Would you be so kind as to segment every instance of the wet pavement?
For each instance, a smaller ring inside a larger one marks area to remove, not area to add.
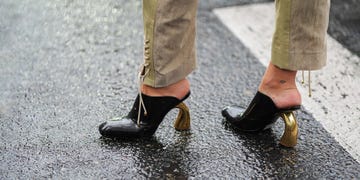
[[[185,102],[190,106],[192,121],[192,129],[186,132],[178,132],[173,129],[172,124],[176,114],[175,110],[169,113],[151,140],[121,141],[101,138],[96,127],[103,121],[128,112],[137,93],[136,72],[142,60],[142,32],[141,1],[109,0],[88,1],[0,0],[0,129],[1,133],[0,152],[0,179],[145,179],[149,178],[240,179],[256,178],[265,179],[356,179],[360,177],[360,166],[308,112],[302,109],[298,114],[300,132],[298,145],[292,149],[281,147],[278,142],[283,130],[283,123],[279,120],[273,129],[257,134],[243,134],[231,129],[224,123],[220,111],[226,105],[236,104],[246,106],[254,95],[264,69],[260,63],[242,44],[216,17],[210,10],[215,7],[245,3],[251,1],[216,1],[202,2],[198,14],[198,68],[189,78],[192,84],[192,96]]]

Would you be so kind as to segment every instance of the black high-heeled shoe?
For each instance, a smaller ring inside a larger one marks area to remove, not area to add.
[[[188,107],[182,102],[190,95],[190,91],[184,98],[180,100],[174,97],[154,97],[141,94],[143,103],[143,106],[139,104],[141,101],[140,95],[138,95],[131,110],[127,116],[120,118],[116,118],[106,122],[102,123],[99,127],[99,131],[102,136],[112,138],[116,137],[120,138],[125,137],[129,138],[150,137],[153,135],[165,116],[171,109],[175,108],[179,108],[179,113],[176,120],[174,125],[176,130],[188,130],[190,127],[190,116]],[[139,114],[141,116],[138,118]]]
[[[249,132],[256,132],[264,130],[270,128],[280,116],[281,116],[285,124],[285,128],[284,133],[279,143],[287,147],[293,147],[297,144],[298,128],[295,116],[293,111],[300,109],[300,105],[291,107],[285,109],[281,109],[277,108],[271,98],[260,92],[257,92],[255,96],[251,102],[246,110],[240,107],[234,106],[227,107],[222,110],[222,114],[229,123],[236,128],[242,131]]]

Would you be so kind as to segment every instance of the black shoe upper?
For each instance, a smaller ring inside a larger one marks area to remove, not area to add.
[[[141,107],[139,126],[137,123],[140,99],[138,95],[134,103],[132,108],[128,114],[128,115],[117,120],[104,122],[99,127],[99,131],[102,136],[107,137],[149,137],[153,135],[167,113],[173,108],[187,98],[190,94],[190,91],[184,98],[180,100],[174,97],[155,97],[149,96],[142,94],[143,101],[146,109],[147,114],[144,113],[144,109],[145,108]]]
[[[263,130],[267,128],[276,121],[279,116],[281,112],[291,111],[300,108],[300,106],[296,106],[285,109],[281,109],[277,108],[271,98],[260,92],[257,92],[255,96],[249,105],[246,110],[243,108],[235,106],[226,107],[226,108],[222,110],[222,114],[228,122],[232,124],[235,127],[241,130],[246,131],[258,131]]]

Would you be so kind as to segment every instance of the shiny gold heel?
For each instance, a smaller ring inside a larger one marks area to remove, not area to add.
[[[280,144],[287,147],[293,147],[297,144],[298,130],[297,122],[295,116],[293,112],[283,112],[281,115],[282,119],[283,119],[285,124],[285,128],[284,133],[280,140]]]
[[[175,129],[181,131],[185,130],[189,130],[190,128],[190,117],[189,108],[182,102],[175,107],[179,109],[179,113],[175,121],[174,125]]]

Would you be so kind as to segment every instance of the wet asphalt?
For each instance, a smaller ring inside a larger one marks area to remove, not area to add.
[[[128,113],[137,92],[136,72],[142,60],[143,32],[142,28],[141,1],[111,0],[83,1],[9,0],[0,0],[0,130],[1,134],[0,151],[0,179],[187,179],[360,179],[360,166],[311,115],[311,110],[302,110],[298,112],[299,129],[299,144],[294,148],[282,148],[278,143],[283,130],[283,123],[279,120],[272,129],[258,134],[244,134],[232,129],[224,123],[220,112],[223,107],[234,104],[245,106],[251,101],[261,77],[265,69],[238,39],[226,29],[210,10],[215,7],[247,3],[251,1],[202,1],[199,6],[197,39],[198,55],[198,69],[188,77],[192,84],[192,96],[185,102],[190,106],[192,122],[190,131],[178,132],[173,129],[172,124],[176,114],[175,110],[168,114],[152,139],[144,140],[123,141],[102,138],[98,132],[97,127],[103,120]]]

